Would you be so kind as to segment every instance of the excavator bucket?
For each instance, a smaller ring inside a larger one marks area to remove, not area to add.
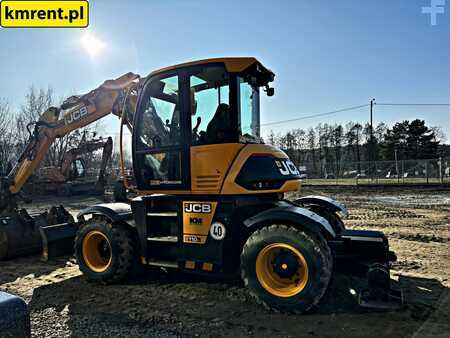
[[[72,217],[62,206],[51,208],[49,212],[30,214],[24,209],[16,210],[9,215],[0,218],[0,260],[4,260],[33,254],[42,253],[42,259],[47,260],[59,256],[73,254],[73,242],[75,237],[77,226]]]
[[[77,229],[77,225],[73,223],[61,223],[63,224],[52,225],[44,227],[39,228],[40,233],[42,241],[42,260],[48,260],[60,256],[69,255],[73,253],[73,249],[74,241]]]

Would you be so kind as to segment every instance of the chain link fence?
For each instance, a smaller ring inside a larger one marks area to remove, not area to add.
[[[330,185],[330,184],[349,185],[365,185],[370,184],[374,185],[403,184],[450,184],[450,158],[437,158],[439,159],[413,160],[381,161],[341,162],[303,163],[298,165],[302,179],[305,184]]]

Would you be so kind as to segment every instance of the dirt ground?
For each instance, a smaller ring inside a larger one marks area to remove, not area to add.
[[[0,290],[20,295],[26,299],[31,310],[33,337],[88,336],[104,337],[108,336],[215,337],[361,337],[450,337],[450,192],[422,192],[405,189],[399,192],[354,192],[335,189],[330,192],[308,188],[306,193],[328,193],[346,204],[350,212],[346,225],[350,228],[382,230],[389,236],[391,248],[398,254],[398,261],[393,265],[392,276],[394,285],[403,289],[407,304],[403,309],[396,311],[377,311],[360,308],[348,290],[363,283],[359,278],[336,273],[322,302],[312,311],[303,315],[289,315],[270,312],[254,303],[245,289],[237,282],[212,281],[170,272],[161,272],[155,276],[149,269],[122,285],[102,286],[87,282],[81,275],[73,258],[67,257],[48,262],[41,262],[38,256],[27,257],[0,263]],[[97,201],[91,197],[57,201],[73,212]],[[56,201],[45,200],[32,206],[39,209]]]

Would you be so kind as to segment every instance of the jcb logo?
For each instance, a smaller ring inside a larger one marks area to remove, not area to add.
[[[277,166],[280,173],[285,176],[292,175],[299,175],[299,172],[297,168],[293,163],[291,160],[286,160],[284,161],[280,160],[276,160],[275,162]]]
[[[184,211],[188,213],[202,213],[207,214],[211,213],[212,207],[211,209],[211,204],[207,203],[185,203],[184,206]]]
[[[72,112],[65,117],[65,120],[66,124],[69,124],[80,119],[84,116],[88,114],[88,111],[86,106],[84,106],[79,109]]]

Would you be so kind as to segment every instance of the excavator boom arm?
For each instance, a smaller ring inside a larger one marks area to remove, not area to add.
[[[86,126],[111,113],[120,116],[123,103],[127,93],[133,88],[135,88],[140,79],[139,75],[132,73],[128,73],[114,80],[108,80],[92,91],[82,96],[73,96],[69,98],[58,108],[52,107],[42,114],[38,122],[35,123],[35,129],[24,152],[20,157],[18,163],[9,175],[9,189],[11,194],[18,194],[28,179],[44,158],[47,151],[56,139],[61,137],[75,130]]]

